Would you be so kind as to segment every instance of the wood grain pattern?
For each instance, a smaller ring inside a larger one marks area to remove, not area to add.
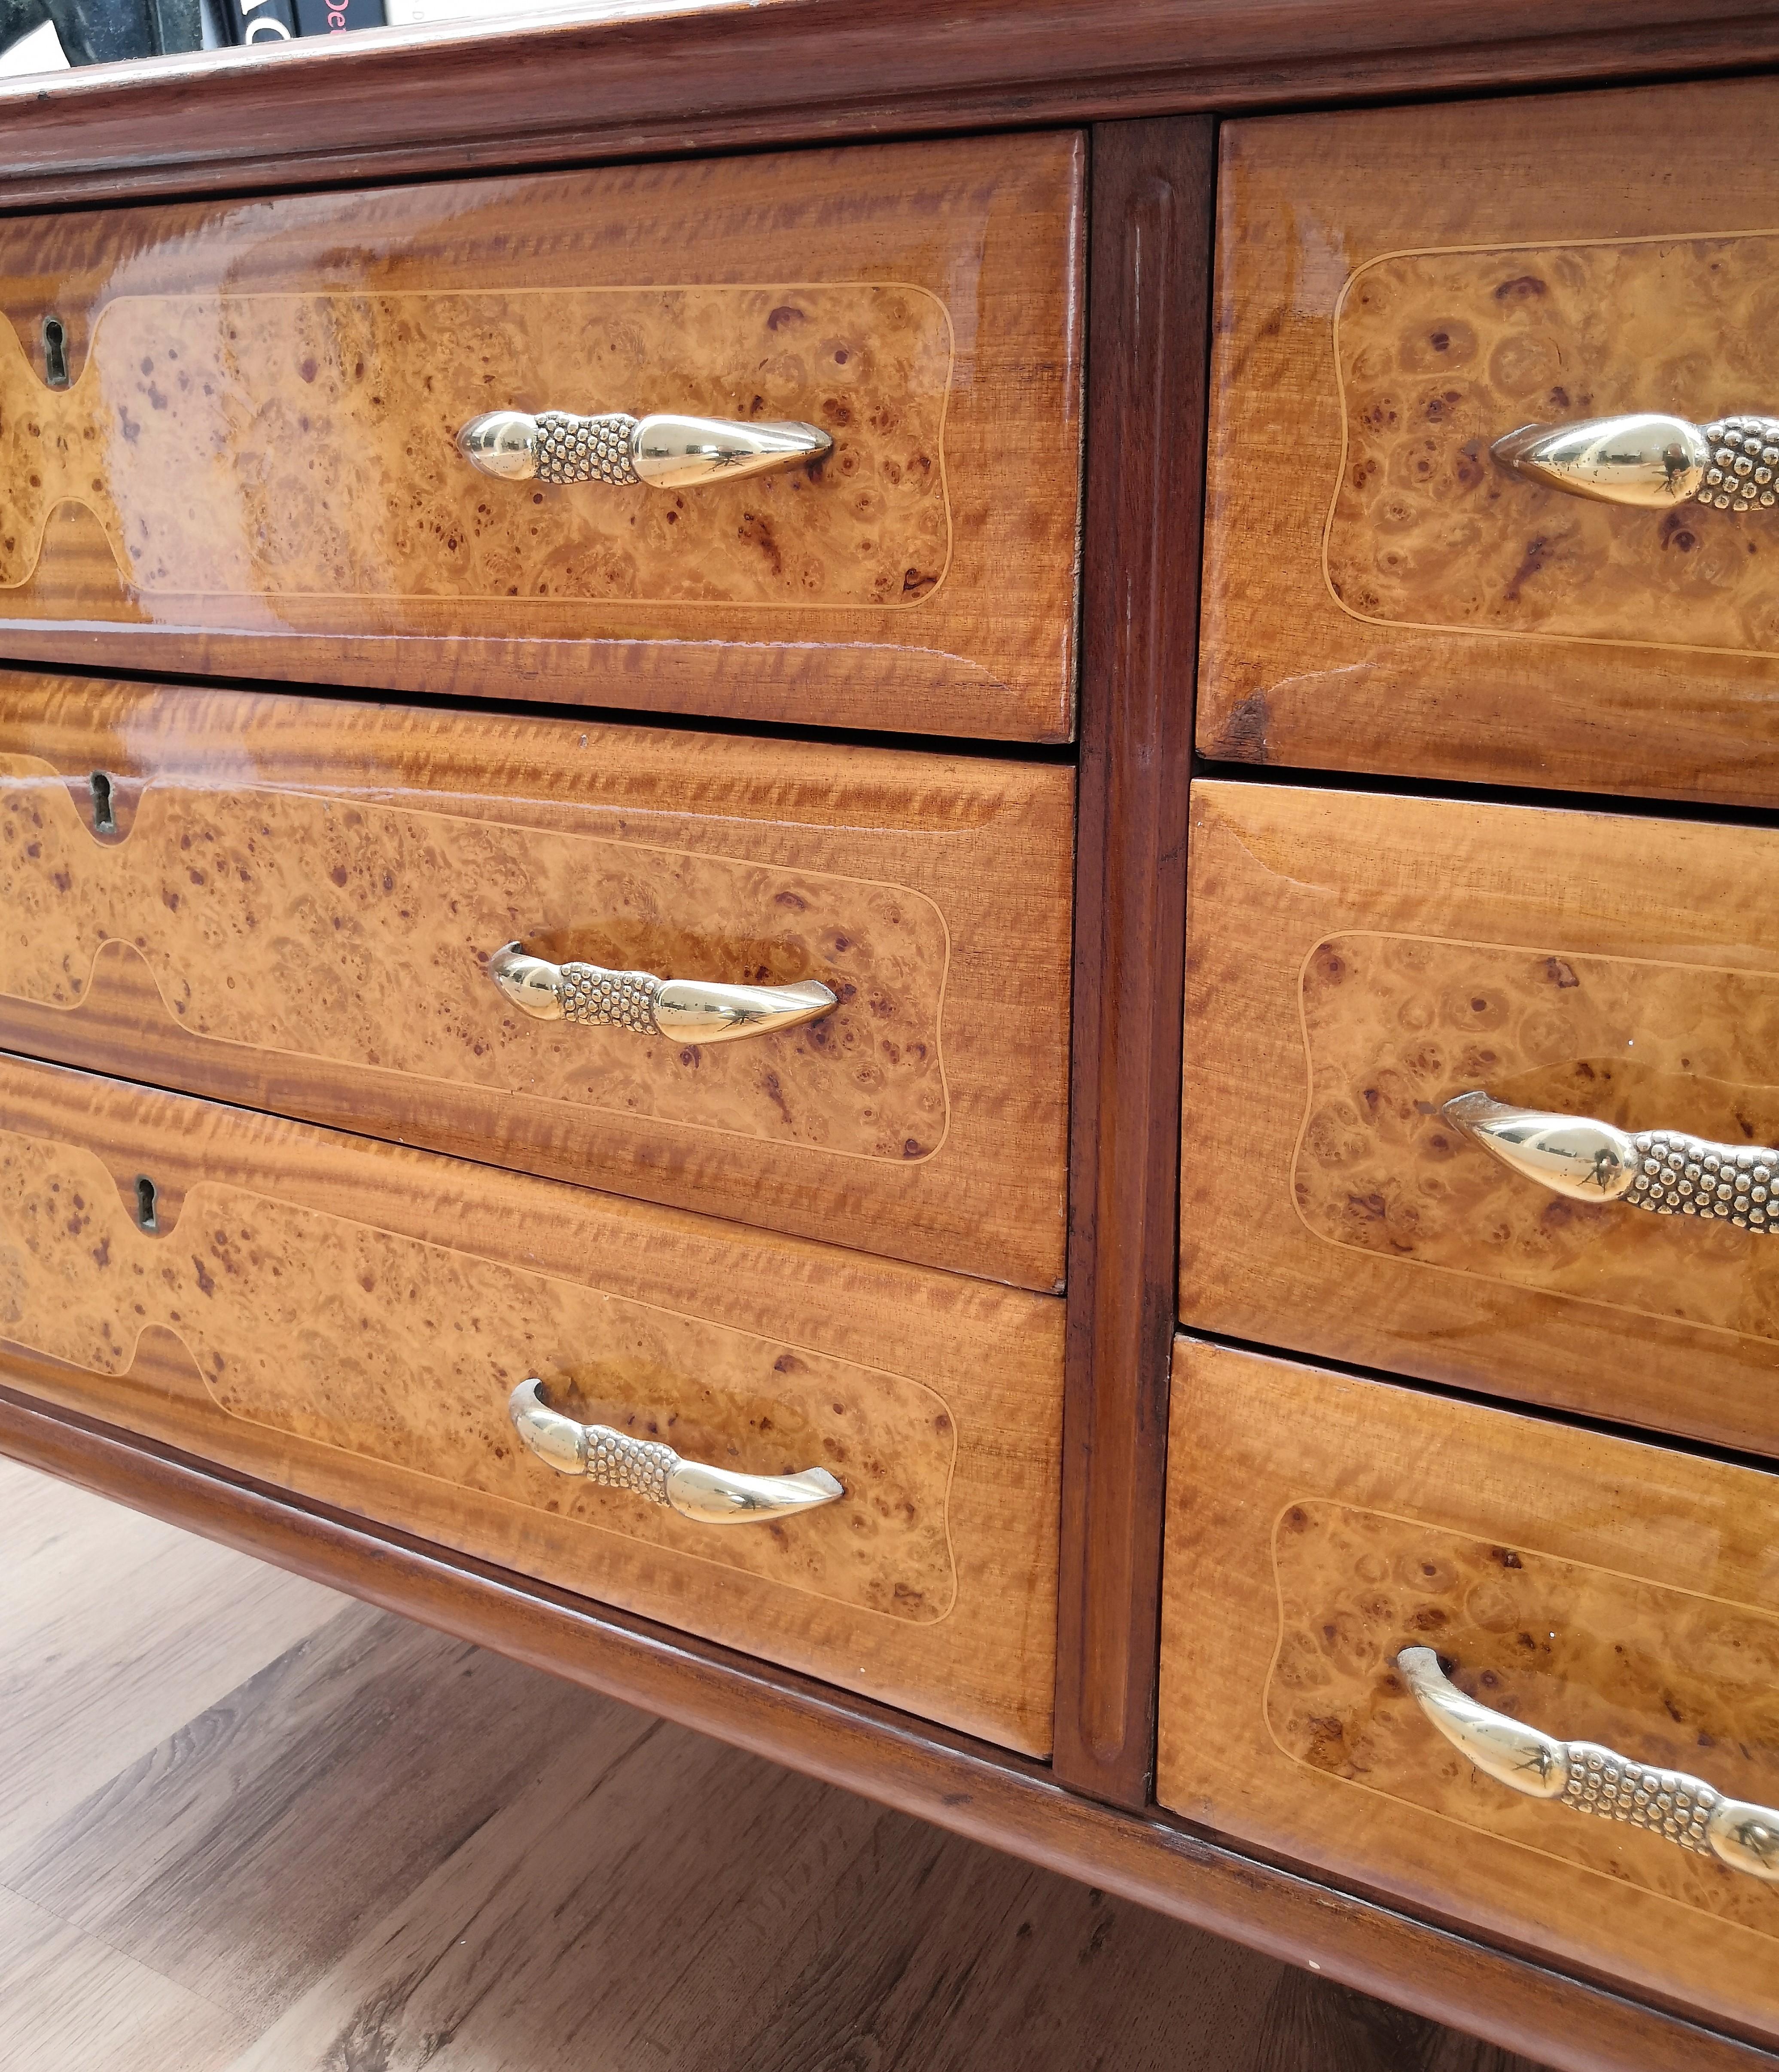
[[[0,239],[0,305],[18,335],[1,344],[0,618],[12,656],[91,661],[589,703],[965,735],[1060,740],[1070,732],[1078,493],[1081,140],[1066,134],[622,170],[8,222]],[[835,450],[813,467],[683,491],[495,482],[455,453],[454,432],[480,410],[506,406],[810,419],[831,432]],[[52,313],[66,328],[72,386],[52,391],[41,380],[41,323]]]
[[[1704,420],[1775,386],[1761,282],[1779,214],[1779,179],[1737,140],[1770,114],[1770,88],[1750,82],[1231,125],[1225,132],[1200,748],[1216,758],[1770,804],[1779,791],[1774,577],[1779,536],[1765,520],[1689,508],[1666,515],[1591,504],[1522,481],[1489,459],[1488,442],[1522,423],[1656,408]],[[1687,137],[1685,178],[1652,138]]]
[[[1071,780],[1063,767],[731,738],[14,674],[0,676],[0,1039],[6,1046],[792,1231],[1045,1289],[1062,1281]],[[617,1029],[541,1023],[507,1004],[485,975],[489,953],[517,937],[541,955],[746,984],[823,978],[842,1004],[823,1020],[762,1039],[684,1048]],[[95,829],[92,771],[105,775],[116,837]]]
[[[1771,2054],[1691,2021],[1381,1905],[1237,1852],[1165,1819],[1136,1816],[1060,1788],[1048,1767],[1007,1755],[733,1654],[461,1556],[449,1559],[405,1536],[290,1497],[72,1413],[30,1404],[0,1381],[0,1445],[9,1453],[254,1552],[303,1567],[343,1589],[801,1770],[1255,1947],[1454,2021],[1567,2072],[1664,2066],[1675,2072],[1757,2072]],[[1380,2071],[1397,2072],[1404,2053],[1387,2040]],[[1325,2033],[1317,2066],[1329,2063],[1333,2044]],[[1437,2053],[1425,2072],[1451,2072]]]
[[[1259,10],[1242,0],[917,0],[890,14],[864,0],[779,0],[770,10],[719,4],[658,14],[594,6],[574,21],[398,32],[343,47],[327,38],[239,59],[229,51],[6,84],[0,102],[10,147],[0,191],[11,208],[208,190],[243,177],[238,140],[254,139],[253,181],[265,187],[712,149],[771,142],[1150,116],[1568,80],[1654,77],[1769,65],[1779,60],[1779,31],[1769,0],[1716,0],[1707,14],[1674,0],[1628,0],[1606,20],[1593,0],[1499,0],[1482,24],[1469,0],[1429,0],[1408,16],[1386,0],[1301,0]]]
[[[1079,824],[1077,853],[1069,1298],[1056,1767],[1076,1787],[1134,1807],[1147,1803],[1152,1764],[1167,1381],[1174,1309],[1177,1111],[1189,722],[1175,692],[1194,664],[1214,148],[1208,122],[1106,125],[1095,131],[1093,265]]]
[[[158,1522],[46,1481],[7,1462],[0,1475],[7,1589],[0,1599],[0,1860],[10,1860],[46,1827],[65,1819],[117,1773],[148,1758],[157,1746],[316,1632],[341,1609],[336,1594],[297,1575],[266,1569],[248,1579],[232,1552],[206,1540],[170,1535]],[[103,1547],[109,1582],[71,1625],[66,1610],[84,1597],[95,1545]],[[226,1593],[234,1616],[213,1620],[209,1608]]]
[[[0,1071],[0,1330],[34,1388],[247,1471],[591,1595],[647,1612],[1029,1749],[1044,1746],[1052,1696],[1060,1305],[711,1223],[61,1071],[15,1063]],[[849,1498],[799,1520],[719,1535],[632,1497],[559,1478],[511,1436],[507,1396],[534,1372],[572,1409],[755,1473],[828,1465]],[[158,1231],[133,1226],[137,1174],[157,1183]]]
[[[390,598],[792,607],[805,611],[910,608],[943,582],[951,558],[943,445],[954,350],[946,306],[912,285],[845,283],[614,289],[124,295],[105,303],[89,327],[84,368],[71,388],[47,390],[16,335],[0,340],[0,419],[11,431],[0,515],[0,590],[20,587],[38,567],[47,512],[66,501],[85,505],[101,523],[126,585],[165,616],[174,598],[200,617],[216,598],[328,598],[342,610]],[[488,406],[643,413],[665,399],[690,414],[816,421],[840,441],[833,459],[710,493],[494,482],[469,470],[454,445],[458,429]],[[737,371],[753,392],[737,413]],[[520,195],[506,204],[521,221],[529,212]]]
[[[1158,1779],[1162,1801],[1197,1820],[1706,2011],[1769,2041],[1779,2037],[1778,1912],[1766,1887],[1647,1833],[1525,1800],[1476,1776],[1419,1714],[1391,1666],[1401,1646],[1432,1643],[1484,1701],[1567,1738],[1594,1740],[1684,1766],[1759,1801],[1779,1794],[1779,1719],[1771,1669],[1779,1644],[1779,1573],[1770,1536],[1773,1482],[1762,1474],[1183,1340],[1177,1363]]]
[[[1291,1505],[1275,1520],[1272,1552],[1279,1603],[1279,1645],[1264,1695],[1267,1731],[1290,1760],[1516,1843],[1529,1851],[1610,1879],[1625,1864],[1638,1888],[1765,1937],[1777,1934],[1769,1890],[1688,1850],[1617,1832],[1619,1824],[1519,1797],[1476,1770],[1448,1744],[1428,1745],[1426,1720],[1391,1663],[1395,1637],[1403,1633],[1449,1655],[1459,1686],[1484,1704],[1568,1737],[1579,1693],[1587,1693],[1587,1737],[1666,1768],[1709,1773],[1738,1796],[1770,1793],[1779,1755],[1779,1615],[1672,1586],[1333,1500],[1318,1498]]]
[[[124,1762],[109,1751],[111,1705],[64,1716],[55,1664],[38,1659],[10,1687],[0,1750],[27,1755],[47,1720],[72,1768],[116,1764],[75,1807],[44,1812],[23,1845],[0,1856],[0,2019],[10,2072],[244,2072],[252,2064],[294,2072],[369,2058],[390,2072],[570,2064],[594,2037],[608,2064],[655,2058],[729,2072],[812,2067],[850,2053],[890,2072],[987,2072],[1013,2054],[1036,2072],[1067,2072],[1107,2050],[1130,2072],[1534,2072],[1530,2064],[1124,1901],[379,1611],[317,1591],[330,1614],[318,1630]],[[0,1464],[0,1560],[10,1577],[47,1510],[80,1556],[48,1597],[35,1579],[24,1594],[60,1642],[77,1651],[146,1552],[166,1569],[195,1550],[218,1566],[203,1589],[164,1589],[140,1622],[138,1648],[171,1694],[183,1691],[183,1646],[195,1618],[240,1643],[276,1572],[9,1463]]]
[[[1732,399],[1769,393],[1777,368],[1766,357],[1765,307],[1779,240],[1755,235],[1417,253],[1366,265],[1348,282],[1336,316],[1334,352],[1346,434],[1325,551],[1329,585],[1348,612],[1368,619],[1434,631],[1676,649],[1673,667],[1709,668],[1706,654],[1779,652],[1779,539],[1765,513],[1740,518],[1697,504],[1641,514],[1570,496],[1508,472],[1489,456],[1491,442],[1524,422],[1563,422],[1645,408],[1703,422],[1745,408]]]
[[[1436,1112],[1459,1080],[1501,1089],[1499,1097],[1529,1108],[1612,1119],[1669,1114],[1712,1141],[1769,1145],[1779,1123],[1779,985],[1774,975],[1640,960],[1560,956],[1407,935],[1341,933],[1325,938],[1304,960],[1300,989],[1310,1092],[1292,1170],[1292,1200],[1308,1228],[1329,1242],[1647,1316],[1769,1341],[1779,1336],[1779,1284],[1762,1246],[1713,1242],[1714,1232],[1678,1248],[1664,1235],[1666,1219],[1610,1203],[1574,1202],[1516,1181]]]
[[[1779,941],[1767,923],[1761,885],[1779,857],[1769,831],[1208,782],[1195,787],[1182,1180],[1181,1314],[1189,1325],[1765,1453],[1779,1451],[1772,1379],[1779,1259],[1762,1235],[1565,1199],[1516,1177],[1443,1120],[1439,1105],[1472,1087],[1551,1110],[1765,1144],[1779,1131]]]

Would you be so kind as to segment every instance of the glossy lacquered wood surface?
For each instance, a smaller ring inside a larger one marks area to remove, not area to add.
[[[1779,374],[1763,302],[1779,217],[1779,175],[1740,141],[1772,120],[1774,88],[1754,81],[1237,124],[1224,130],[1200,749],[1215,758],[1763,804],[1779,796],[1777,514],[1605,506],[1535,485],[1491,458],[1490,443],[1518,426],[1654,409],[1698,421],[1766,408]],[[1684,178],[1659,139],[1687,138]]]
[[[1062,1278],[1071,774],[1058,767],[246,693],[0,675],[0,1046],[778,1228],[1047,1289]],[[729,984],[828,983],[840,1004],[817,1022],[712,1046],[534,1018],[507,1001],[486,975],[489,955],[516,938],[539,955]],[[115,832],[96,828],[92,773],[101,773]]]
[[[739,1229],[68,1071],[14,1061],[0,1071],[0,1323],[9,1371],[47,1400],[95,1412],[215,1461],[606,1601],[643,1612],[1030,1751],[1046,1745],[1052,1696],[1062,1310],[1055,1301]],[[759,1528],[701,1527],[628,1494],[559,1477],[516,1441],[506,1415],[512,1388],[535,1374],[570,1413],[668,1442],[686,1457],[766,1474],[825,1466],[848,1492],[824,1509]],[[141,1178],[154,1184],[156,1228],[138,1227]]]
[[[1769,1804],[1779,1797],[1779,1568],[1772,1540],[1775,1482],[1764,1473],[1185,1340],[1176,1361],[1157,1789],[1162,1803],[1226,1834],[1308,1861],[1642,1991],[1677,1998],[1770,2041],[1779,2036],[1779,1914],[1771,1887],[1650,1833],[1520,1795],[1474,1770],[1422,1716],[1393,1663],[1401,1647],[1430,1645],[1479,1700],[1565,1740],[1592,1740],[1637,1760],[1699,1774],[1729,1794]]]
[[[1082,143],[1068,134],[178,207],[12,220],[0,234],[0,619],[9,654],[294,678],[968,735],[1060,739],[1070,728],[1078,494]],[[496,408],[809,421],[834,441],[816,463],[684,490],[498,480],[476,471],[454,447],[462,425]],[[72,385],[48,387],[42,326],[62,323]]]
[[[1206,781],[1194,787],[1181,1208],[1181,1309],[1189,1325],[1762,1452],[1779,1452],[1779,1245],[1761,1232],[1562,1197],[1502,1166],[1439,1112],[1450,1097],[1478,1087],[1514,1104],[1740,1144],[1779,1144],[1779,946],[1765,887],[1779,860],[1779,838],[1769,830]]]
[[[12,207],[203,191],[224,182],[270,186],[780,142],[1144,117],[1394,94],[1437,94],[1523,82],[1658,76],[1769,64],[1779,58],[1779,24],[1769,0],[1716,0],[1707,14],[1682,0],[1627,0],[1605,17],[1596,0],[1499,0],[1483,21],[1469,0],[1430,0],[1409,14],[1386,0],[1296,0],[1259,9],[1242,0],[917,0],[892,12],[864,0],[791,0],[654,10],[618,0],[569,20],[485,21],[105,68],[3,83],[0,112],[9,146],[0,191]],[[239,146],[253,139],[250,175]]]
[[[1094,134],[1091,335],[1079,820],[1077,853],[1069,1308],[1056,1767],[1071,1785],[1130,1806],[1147,1803],[1151,1772],[1168,1364],[1173,1326],[1178,1068],[1189,717],[1174,693],[1193,670],[1202,454],[1204,333],[1209,283],[1214,133],[1207,121],[1106,125]]]
[[[1677,2072],[1756,2072],[1769,2056],[1681,2016],[1478,1942],[1386,1903],[1342,1891],[1219,1844],[1169,1819],[1120,1810],[1062,1788],[1049,1768],[642,1620],[273,1490],[77,1415],[30,1404],[0,1380],[0,1450],[69,1479],[598,1691],[603,1692],[1153,1908],[1449,2020],[1566,2072],[1661,2066]]]

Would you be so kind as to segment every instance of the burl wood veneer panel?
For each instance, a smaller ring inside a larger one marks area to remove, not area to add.
[[[1062,1306],[1054,1300],[790,1240],[56,1068],[11,1059],[0,1068],[0,1365],[21,1386],[273,1482],[1033,1753],[1048,1747],[1053,1673]],[[506,1414],[512,1388],[535,1374],[570,1413],[664,1439],[684,1456],[765,1474],[824,1465],[848,1494],[820,1511],[758,1527],[702,1527],[635,1496],[558,1476],[517,1441]],[[155,1186],[155,1230],[139,1226],[139,1177]]]
[[[1773,1535],[1776,1484],[1765,1474],[1182,1339],[1176,1348],[1157,1781],[1161,1803],[1218,1831],[1700,2011],[1773,2041],[1779,2033],[1779,1892],[1658,1836],[1518,1794],[1474,1770],[1422,1716],[1393,1664],[1404,1646],[1432,1646],[1471,1696],[1566,1740],[1591,1740],[1650,1764],[1685,1770],[1755,1803],[1779,1804],[1779,1553]]]
[[[12,220],[1,228],[0,618],[10,655],[114,663],[922,731],[1054,740],[1070,731],[1079,474],[1081,139],[1072,134],[692,162],[360,192]],[[493,480],[457,454],[454,434],[470,417],[495,407],[811,421],[836,442],[819,464],[684,490]],[[49,387],[42,326],[53,314],[67,335],[70,385]]]
[[[0,1046],[916,1260],[1050,1290],[1063,1273],[1072,776],[1064,767],[223,692],[0,674]],[[696,1047],[613,1028],[540,1022],[507,1002],[486,974],[489,955],[514,939],[543,956],[737,984],[828,983],[840,1004],[823,1019],[768,1035]],[[103,777],[116,833],[97,829],[92,774]]]
[[[1476,1087],[1513,1104],[1741,1144],[1779,1144],[1779,931],[1765,889],[1779,868],[1779,837],[1769,830],[1204,781],[1194,788],[1182,1148],[1181,1315],[1189,1325],[1766,1453],[1779,1451],[1779,1244],[1761,1232],[1563,1198],[1514,1174],[1440,1115],[1445,1100]]]
[[[1779,166],[1745,141],[1770,129],[1779,101],[1772,82],[1751,81],[1239,123],[1224,127],[1199,730],[1202,751],[1215,758],[1767,804],[1779,791],[1779,513],[1735,516],[1691,504],[1666,513],[1594,504],[1527,482],[1492,459],[1490,442],[1518,426],[1648,409],[1697,420],[1772,407],[1779,379],[1771,283],[1779,250]],[[1685,138],[1683,176],[1667,145]]]

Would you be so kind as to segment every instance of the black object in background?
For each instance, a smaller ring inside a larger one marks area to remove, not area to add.
[[[0,0],[0,50],[47,21],[52,22],[69,64],[77,66],[202,48],[203,38],[199,0]]]
[[[300,35],[294,0],[216,0],[220,32],[236,44],[260,44],[285,41]]]
[[[333,34],[385,25],[386,18],[383,0],[295,0],[298,31],[306,37]]]

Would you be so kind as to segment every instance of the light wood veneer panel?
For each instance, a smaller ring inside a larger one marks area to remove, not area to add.
[[[9,1371],[38,1393],[286,1488],[1033,1753],[1047,1747],[1052,1699],[1062,1317],[1058,1301],[775,1237],[18,1060],[0,1064],[0,1327]],[[848,1493],[824,1509],[758,1528],[703,1528],[637,1498],[557,1476],[517,1442],[505,1415],[511,1388],[534,1372],[570,1410],[753,1473],[826,1465]],[[156,1182],[158,1230],[144,1232],[133,1218],[138,1174]]]
[[[0,616],[11,655],[59,659],[77,627],[84,660],[395,687],[1012,738],[1066,738],[1070,729],[1078,520],[1083,143],[1065,134],[664,165],[359,192],[11,220],[0,235]],[[497,481],[472,469],[453,443],[462,423],[497,407],[808,420],[830,433],[834,450],[816,465],[682,491]],[[72,386],[47,386],[40,331],[52,314],[66,330]]]
[[[1393,1663],[1403,1646],[1432,1646],[1471,1696],[1563,1739],[1596,1741],[1650,1764],[1684,1770],[1756,1803],[1779,1802],[1779,1564],[1772,1535],[1775,1483],[1761,1473],[1182,1339],[1176,1354],[1157,1793],[1164,1803],[1219,1831],[1699,2011],[1770,2041],[1779,2037],[1779,1893],[1651,1833],[1518,1795],[1475,1771],[1421,1716]]]
[[[1699,420],[1767,407],[1779,380],[1767,302],[1779,214],[1779,169],[1743,141],[1771,125],[1773,83],[1749,81],[1238,123],[1225,127],[1198,743],[1214,758],[1761,803],[1779,798],[1779,512],[1655,512],[1600,505],[1532,484],[1492,460],[1489,443],[1518,426],[1652,409]],[[1686,138],[1687,177],[1653,139]]]
[[[1654,822],[1548,810],[1203,782],[1194,787],[1182,1166],[1181,1316],[1192,1326],[1765,1452],[1779,1451],[1779,1248],[1763,1233],[1567,1199],[1511,1173],[1438,1112],[1445,1100],[1477,1087],[1511,1103],[1743,1143],[1779,1143],[1779,942],[1764,890],[1779,861],[1779,837],[1765,830]]]
[[[0,1044],[887,1253],[1048,1289],[1062,1277],[1072,779],[1065,767],[239,694],[0,676]],[[516,937],[545,956],[734,983],[828,982],[841,1004],[817,1022],[720,1046],[682,1046],[617,1028],[539,1022],[505,1001],[485,973],[488,955]],[[92,772],[105,773],[117,834],[96,832]]]

